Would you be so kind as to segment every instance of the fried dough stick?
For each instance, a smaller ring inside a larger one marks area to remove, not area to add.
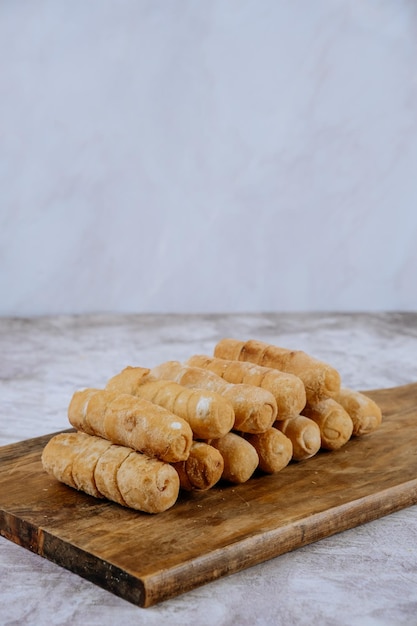
[[[98,436],[117,444],[126,446],[167,462],[175,462],[184,460],[188,457],[192,441],[192,430],[186,421],[163,408],[148,401],[131,395],[97,389],[85,389],[74,393],[68,409],[68,415],[69,421],[73,427],[88,434]]]
[[[252,433],[264,431],[271,427],[277,416],[277,407],[275,399],[269,391],[250,385],[241,384],[237,385],[228,383],[212,372],[201,368],[186,366],[177,361],[170,361],[161,364],[151,370],[149,375],[150,379],[156,379],[171,380],[191,389],[205,389],[218,393],[230,402],[235,414],[234,429],[239,431]]]
[[[206,369],[220,376],[229,383],[238,384],[242,383],[263,388],[272,393],[277,403],[277,420],[284,420],[301,413],[306,403],[306,394],[304,385],[301,379],[297,376],[271,368],[242,361],[223,359],[202,355],[193,355],[185,364]]]
[[[42,452],[42,465],[45,470],[61,482],[98,498],[106,498],[125,506],[149,513],[158,513],[166,510],[175,504],[178,497],[180,484],[178,474],[171,465],[124,447],[113,444],[107,440],[80,432],[74,433],[60,433],[49,440]]]
[[[190,389],[171,381],[165,380],[150,380],[147,376],[149,370],[139,367],[133,367],[129,366],[108,381],[106,389],[110,391],[121,393],[128,393],[147,400],[165,408],[188,422],[196,439],[205,439],[221,437],[232,429],[235,419],[234,411],[230,402],[219,394],[208,390]]]
[[[308,402],[316,402],[325,397],[334,397],[339,390],[341,383],[340,374],[331,366],[299,350],[291,350],[255,340],[243,341],[232,339],[223,339],[216,344],[214,352],[215,357],[233,360],[254,362],[259,365],[276,369],[296,375],[303,381]]]

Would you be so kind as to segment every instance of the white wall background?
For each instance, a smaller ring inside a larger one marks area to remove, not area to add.
[[[117,311],[126,312],[176,312],[417,309],[417,4],[410,0],[0,0],[0,315]]]

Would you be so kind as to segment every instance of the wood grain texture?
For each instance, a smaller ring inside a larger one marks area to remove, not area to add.
[[[260,475],[239,486],[220,485],[205,493],[184,493],[172,509],[156,516],[143,514],[85,495],[57,482],[43,471],[40,460],[41,452],[51,434],[0,448],[0,531],[3,536],[41,555],[137,605],[146,607],[228,574],[232,573],[325,537],[388,514],[417,502],[417,383],[400,387],[365,392],[383,407],[383,424],[374,433],[351,441],[339,451],[322,453],[301,463],[292,463],[279,473],[271,476]]]

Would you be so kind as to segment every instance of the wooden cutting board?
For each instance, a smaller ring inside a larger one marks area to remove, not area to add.
[[[137,605],[146,607],[223,576],[243,569],[322,538],[388,514],[417,502],[417,383],[400,387],[365,392],[379,403],[383,411],[383,423],[375,433],[351,441],[337,452],[322,452],[307,461],[291,464],[274,476],[259,476],[240,486],[222,485],[204,493],[184,494],[173,508],[156,516],[140,513],[85,495],[57,482],[43,471],[40,458],[43,447],[52,434],[0,448],[0,531],[2,535]]]

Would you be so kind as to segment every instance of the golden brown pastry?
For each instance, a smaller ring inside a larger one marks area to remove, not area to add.
[[[293,452],[292,443],[288,437],[275,428],[272,427],[263,433],[245,435],[245,439],[254,447],[257,452],[259,459],[259,467],[263,472],[270,473],[277,473],[287,466],[291,460]]]
[[[117,444],[126,446],[167,462],[175,462],[184,460],[188,457],[192,441],[192,430],[186,421],[163,408],[144,399],[127,394],[123,394],[97,389],[88,389],[75,392],[69,405],[68,416],[71,426],[88,434],[99,436]]]
[[[128,367],[107,382],[106,389],[120,393],[128,393],[143,398],[160,406],[181,417],[189,423],[195,438],[200,439],[218,438],[223,436],[232,429],[235,419],[234,411],[230,402],[217,393],[208,390],[190,389],[169,380],[149,380],[146,375],[150,371],[143,368]]]
[[[149,375],[151,379],[171,380],[191,389],[205,389],[219,394],[230,402],[235,414],[234,429],[244,432],[262,432],[271,427],[277,416],[277,407],[275,399],[269,391],[250,385],[234,385],[226,382],[219,376],[202,368],[185,366],[177,361],[168,361],[152,369]]]
[[[111,447],[112,443],[102,438],[89,435],[85,435],[82,445],[83,449],[73,457],[71,467],[72,478],[75,484],[76,489],[97,497],[103,497],[97,488],[95,477],[95,472],[98,459]]]
[[[115,444],[111,444],[98,459],[94,475],[95,482],[97,490],[101,495],[108,499],[124,506],[128,506],[123,498],[118,482],[118,469],[131,453],[133,449]]]
[[[352,437],[353,426],[352,420],[349,415],[338,402],[331,398],[327,398],[313,405],[307,405],[302,414],[316,422],[320,429],[321,439],[321,447],[328,450],[335,450],[343,446]]]
[[[117,392],[118,394],[125,393],[136,395],[139,388],[143,383],[150,370],[149,368],[128,366],[107,381],[106,390]]]
[[[291,440],[293,447],[293,452],[292,459],[296,461],[305,460],[313,456],[320,450],[321,444],[321,437],[319,425],[312,420],[302,415],[298,415],[286,420],[275,422],[274,427],[281,431]]]
[[[210,440],[210,444],[220,452],[224,461],[224,469],[222,475],[223,479],[236,484],[246,482],[253,474],[259,463],[259,457],[254,447],[240,435],[230,432],[220,439],[214,440]]]
[[[179,475],[181,488],[187,491],[191,491],[196,490],[201,491],[206,490],[214,486],[220,479],[222,475],[224,467],[224,461],[222,456],[218,450],[212,446],[204,442],[194,441],[191,447],[190,454],[187,460],[173,464]]]
[[[354,390],[346,388],[342,388],[335,398],[343,407],[350,416],[353,423],[353,436],[361,436],[367,434],[379,427],[382,421],[382,413],[380,407],[370,398],[364,394]]]
[[[194,355],[185,363],[190,366],[203,368],[211,371],[218,375],[228,382],[234,384],[242,383],[263,388],[272,393],[277,403],[277,420],[284,420],[300,413],[306,404],[306,394],[304,384],[298,376],[267,367],[248,362],[224,359],[202,355]]]
[[[223,339],[216,344],[214,352],[215,357],[232,360],[247,361],[293,374],[301,378],[304,384],[308,403],[316,402],[325,397],[334,397],[340,389],[340,374],[331,366],[299,350],[291,350],[255,340],[243,341],[232,339]]]
[[[47,472],[63,483],[99,498],[106,497],[120,504],[149,513],[157,513],[167,510],[176,502],[179,492],[179,476],[171,465],[132,450],[115,445],[103,439],[80,432],[56,434],[46,445],[42,454],[42,465]]]

